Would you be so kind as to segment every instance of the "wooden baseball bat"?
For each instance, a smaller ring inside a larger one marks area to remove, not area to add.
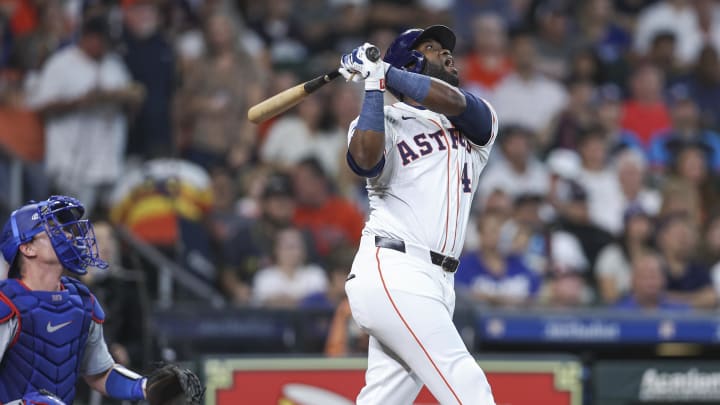
[[[283,91],[269,98],[264,100],[253,106],[248,111],[248,119],[252,122],[257,124],[276,116],[286,111],[296,105],[309,95],[336,78],[341,75],[337,69],[290,88]],[[366,55],[368,59],[374,62],[379,59],[380,53],[378,47],[371,47],[366,50]]]

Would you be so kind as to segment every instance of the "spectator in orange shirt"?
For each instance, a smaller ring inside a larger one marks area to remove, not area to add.
[[[472,22],[472,48],[461,62],[466,66],[463,70],[464,74],[462,81],[468,90],[482,97],[486,97],[493,92],[496,85],[508,74],[512,71],[512,63],[506,52],[508,39],[507,29],[501,17],[495,14],[489,13],[478,15]]]
[[[664,78],[662,72],[656,67],[649,64],[639,65],[630,78],[630,99],[624,102],[621,123],[622,127],[636,133],[645,146],[649,145],[652,135],[660,130],[669,128],[671,124],[669,112],[662,95],[664,84]]]
[[[319,162],[314,158],[306,158],[296,165],[293,172],[295,194],[297,203],[293,222],[298,226],[308,228],[313,235],[319,255],[324,258],[337,246],[346,244],[353,246],[358,245],[364,223],[364,217],[360,210],[350,201],[338,195],[333,191],[330,183]]]

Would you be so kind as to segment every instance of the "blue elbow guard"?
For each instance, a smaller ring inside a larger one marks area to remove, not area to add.
[[[113,399],[137,401],[145,399],[144,390],[144,386],[147,379],[119,365],[115,365],[108,375],[105,385],[106,393]]]

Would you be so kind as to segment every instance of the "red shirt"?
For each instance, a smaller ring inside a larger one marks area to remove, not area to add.
[[[355,246],[359,243],[365,220],[360,210],[352,203],[340,197],[332,196],[321,206],[317,207],[297,206],[293,220],[297,226],[306,228],[311,231],[315,241],[317,250],[320,256],[326,256],[335,247],[341,244],[348,244]]]
[[[482,61],[480,57],[475,53],[470,53],[463,61],[463,83],[467,84],[471,83],[476,84],[488,89],[492,89],[508,74],[514,69],[509,58],[503,58],[500,63],[492,68],[488,68]]]
[[[621,123],[622,128],[635,132],[644,144],[648,145],[653,134],[659,131],[671,127],[671,122],[669,113],[665,104],[660,102],[651,104],[643,103],[634,100],[630,100],[624,103],[623,107]]]

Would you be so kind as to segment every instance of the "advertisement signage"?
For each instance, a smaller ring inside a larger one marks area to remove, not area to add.
[[[340,359],[332,358],[222,358],[216,357],[203,360],[203,371],[207,386],[206,405],[266,404],[271,405],[352,405],[363,384],[366,359],[352,358]],[[581,365],[575,360],[526,360],[512,357],[500,360],[479,361],[490,382],[498,405],[552,404],[557,405],[578,405],[582,404],[581,391]],[[427,389],[423,388],[414,405],[434,405],[439,404]]]
[[[594,369],[594,396],[599,403],[610,405],[625,405],[666,403],[679,404],[720,404],[720,362],[702,361],[614,361],[598,362]]]

